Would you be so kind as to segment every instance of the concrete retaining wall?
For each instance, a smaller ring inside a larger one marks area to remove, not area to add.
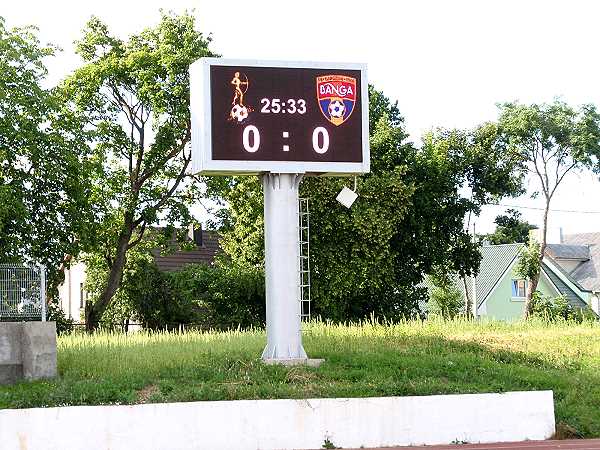
[[[10,384],[22,379],[32,380],[46,378],[51,378],[57,376],[56,327],[55,322],[0,322],[0,384]]]
[[[155,404],[128,406],[90,406],[0,411],[0,441],[3,449],[54,450],[85,449],[89,450],[152,449],[266,450],[273,449],[319,449],[327,439],[336,446],[344,448],[442,444],[457,442],[500,442],[548,439],[555,431],[553,396],[551,391],[496,394],[451,395],[445,396],[291,400],[258,400]]]

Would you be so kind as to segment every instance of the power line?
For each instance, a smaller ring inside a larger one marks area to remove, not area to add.
[[[545,208],[537,207],[532,207],[515,205],[503,204],[490,204],[487,206],[508,207],[506,208],[524,209],[533,210],[544,211]],[[553,212],[575,213],[586,214],[600,214],[600,211],[571,210],[555,209],[551,209],[548,211]]]

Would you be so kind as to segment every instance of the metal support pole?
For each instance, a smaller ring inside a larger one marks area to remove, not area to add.
[[[472,314],[474,319],[478,319],[478,309],[477,286],[477,282],[476,275],[472,275]],[[474,221],[473,226],[473,241],[475,244],[476,240],[476,224]]]
[[[301,331],[299,264],[299,246],[298,235],[299,203],[298,190],[303,174],[275,174],[270,173],[262,175],[264,198],[265,262],[267,344],[261,358],[267,362],[277,362],[284,363],[308,359],[302,344]]]
[[[46,275],[44,266],[40,265],[39,267],[40,273],[40,287],[41,309],[41,319],[44,323],[46,320]]]

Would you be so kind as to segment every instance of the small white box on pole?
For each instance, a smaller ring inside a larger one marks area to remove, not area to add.
[[[350,208],[356,199],[357,199],[358,195],[357,193],[346,187],[344,187],[337,196],[336,199],[339,202],[347,208]]]

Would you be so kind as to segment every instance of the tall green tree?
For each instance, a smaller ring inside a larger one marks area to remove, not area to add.
[[[482,238],[495,245],[501,244],[520,243],[529,243],[529,232],[538,227],[529,223],[521,218],[522,216],[519,211],[512,209],[507,209],[506,214],[497,215],[494,221],[496,228],[493,233],[481,236]]]
[[[34,27],[7,29],[4,19],[0,17],[0,261],[29,260],[44,264],[47,268],[50,291],[57,287],[60,277],[59,268],[69,261],[64,256],[77,254],[89,236],[93,215],[89,201],[91,189],[90,174],[92,164],[88,159],[86,136],[81,117],[66,108],[64,100],[56,89],[43,87],[47,72],[43,60],[54,55],[55,48],[41,45]]]
[[[540,190],[544,200],[544,209],[538,258],[540,267],[546,249],[548,217],[552,200],[558,188],[569,172],[594,167],[600,154],[600,116],[593,105],[584,105],[576,109],[556,99],[552,104],[526,105],[515,103],[507,103],[500,106],[499,124],[510,152],[513,154],[520,170],[539,182]],[[538,289],[539,269],[530,279],[528,285],[524,314],[527,318],[531,312],[533,293]]]
[[[102,255],[109,269],[105,287],[95,301],[86,304],[86,325],[89,331],[95,329],[118,289],[121,282],[128,252],[142,240],[147,229],[160,221],[169,225],[190,223],[189,206],[196,196],[195,183],[185,182],[191,155],[190,141],[189,80],[188,70],[191,63],[204,56],[213,56],[208,47],[210,40],[196,30],[193,16],[189,14],[177,15],[163,13],[160,22],[125,41],[115,37],[99,19],[93,18],[88,22],[81,40],[77,42],[77,51],[86,63],[64,82],[64,88],[87,119],[89,128],[94,132],[94,158],[101,164],[92,198],[101,208],[101,219],[97,231],[99,244],[97,250]]]
[[[520,191],[520,180],[509,160],[496,126],[487,124],[471,132],[439,131],[426,136],[420,149],[409,143],[398,108],[381,93],[370,87],[370,122],[371,172],[358,178],[358,201],[348,210],[334,199],[344,185],[352,186],[353,181],[348,179],[307,177],[301,182],[301,195],[310,199],[312,292],[315,312],[333,320],[358,319],[373,313],[379,316],[398,317],[418,313],[418,301],[425,299],[424,289],[417,288],[424,275],[440,268],[449,272],[470,274],[478,268],[480,256],[478,248],[464,228],[465,215],[479,212],[481,206],[500,197]],[[225,215],[224,248],[229,257],[237,263],[262,265],[262,193],[256,177],[239,177],[234,179],[208,181],[212,193],[225,199],[229,207]],[[471,188],[468,196],[463,195],[464,186]]]

